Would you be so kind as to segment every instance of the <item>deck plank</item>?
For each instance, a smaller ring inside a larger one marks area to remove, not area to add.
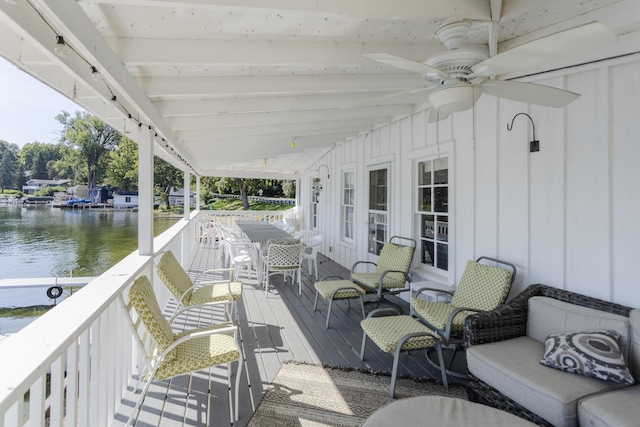
[[[245,427],[284,362],[288,360],[390,372],[393,356],[380,351],[375,344],[368,343],[364,362],[359,357],[362,335],[359,323],[363,318],[357,300],[352,301],[350,310],[346,301],[334,301],[330,329],[325,328],[327,302],[320,297],[317,311],[313,311],[315,275],[309,274],[308,264],[304,263],[302,269],[302,295],[298,295],[298,287],[283,282],[282,276],[275,276],[268,296],[254,278],[243,277],[243,296],[238,305],[240,324],[239,330],[244,357],[239,392],[240,417],[235,426]],[[218,366],[164,381],[154,381],[144,403],[137,426],[165,426],[232,425],[231,398],[234,392],[237,363],[232,363],[231,389],[227,383],[227,366]],[[424,361],[424,352],[412,352],[401,356],[398,374],[407,374],[419,377],[440,376]],[[221,267],[216,245],[199,245],[189,269],[192,278],[208,269]],[[217,307],[210,310],[192,311],[176,322],[175,329],[199,327],[224,320],[224,312]],[[330,276],[349,277],[349,270],[318,254],[319,278]],[[128,393],[121,407],[117,421],[126,420],[139,394]],[[170,303],[165,312],[168,316],[176,305]]]

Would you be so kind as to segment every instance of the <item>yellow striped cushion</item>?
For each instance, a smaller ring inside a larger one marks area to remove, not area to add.
[[[191,280],[171,251],[167,251],[161,258],[160,262],[158,263],[157,272],[158,275],[172,293],[176,299],[180,299],[193,285]],[[190,295],[188,295],[184,298],[185,302],[189,300]]]
[[[153,338],[153,340],[161,352],[168,348],[174,342],[174,335],[172,329],[163,315],[157,301],[150,282],[146,276],[140,276],[131,287],[129,292],[130,300],[136,312]],[[176,356],[174,351],[165,358],[171,360]]]
[[[165,360],[161,362],[156,372],[155,377],[160,380],[185,373],[236,360],[240,358],[236,342],[232,332],[229,332],[191,339],[177,346],[174,350],[175,356],[170,360]],[[207,329],[217,329],[232,326],[232,323],[223,323]],[[182,336],[192,331],[189,331],[174,335],[176,340]]]
[[[368,337],[383,351],[389,353],[393,353],[398,343],[402,337],[410,333],[423,332],[435,334],[427,327],[414,318],[404,315],[394,316],[372,317],[361,321],[361,327]],[[403,345],[402,350],[404,351],[429,348],[435,346],[434,338],[427,336],[421,336],[408,339]]]
[[[210,302],[227,301],[229,298],[229,284],[225,282],[223,283],[217,283],[203,286],[195,290],[187,301],[183,301],[185,306],[191,306],[201,304],[205,304]],[[232,296],[234,300],[239,300],[242,295],[242,283],[238,281],[234,281],[230,283]]]

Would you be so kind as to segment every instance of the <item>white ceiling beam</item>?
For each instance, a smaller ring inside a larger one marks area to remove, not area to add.
[[[138,78],[137,82],[150,98],[193,97],[204,97],[218,95],[224,96],[228,94],[243,94],[262,95],[329,92],[351,92],[377,90],[404,90],[414,88],[425,84],[425,80],[417,73],[380,73],[382,74],[312,75],[280,76],[232,76],[210,77],[190,77],[186,76],[178,78],[168,77]]]
[[[446,49],[440,42],[433,40],[423,43],[404,44],[396,43],[341,43],[333,41],[323,42],[289,42],[233,40],[132,39],[106,38],[109,44],[117,54],[121,61],[128,66],[138,66],[163,64],[177,66],[181,64],[196,65],[200,67],[218,64],[238,66],[245,65],[255,67],[262,65],[285,64],[320,64],[324,67],[349,64],[358,64],[375,65],[362,54],[380,53],[384,52],[418,61],[424,61],[432,55]],[[376,64],[379,69],[393,69]]]
[[[208,128],[218,128],[232,126],[270,125],[275,123],[286,124],[304,122],[325,121],[345,119],[371,118],[380,117],[389,118],[394,116],[410,114],[413,109],[411,105],[393,105],[389,106],[367,106],[363,107],[331,110],[258,113],[233,114],[214,116],[194,116],[171,118],[166,120],[174,131],[187,129]]]
[[[234,113],[246,113],[313,110],[344,108],[360,105],[379,105],[404,103],[411,104],[422,102],[427,98],[424,94],[408,94],[402,97],[395,97],[379,98],[396,92],[385,91],[360,94],[329,94],[290,96],[265,96],[251,98],[247,97],[218,99],[163,101],[157,101],[153,104],[164,118],[198,115],[216,115]]]
[[[398,18],[409,17],[413,18],[420,17],[431,19],[435,17],[446,18],[453,16],[461,16],[467,19],[484,20],[490,20],[490,12],[487,0],[404,0],[400,2],[391,2],[384,0],[243,0],[217,0],[214,5],[210,0],[191,0],[187,1],[169,0],[82,0],[81,3],[121,4],[141,6],[152,6],[156,7],[160,5],[172,8],[220,8],[220,6],[227,6],[235,8],[265,8],[317,13],[347,14],[367,16],[393,16]]]
[[[318,130],[332,127],[337,130],[358,129],[362,131],[373,129],[370,118],[360,118],[362,119],[344,120],[334,120],[322,122],[300,123],[292,123],[283,128],[282,124],[276,124],[257,126],[243,126],[219,128],[212,132],[210,129],[193,129],[176,132],[176,136],[182,140],[191,144],[197,144],[201,140],[209,138],[244,137],[259,136],[269,134],[288,135],[294,137],[298,135],[305,135],[312,134]]]
[[[329,128],[319,128],[314,132],[310,132],[295,136],[296,147],[291,147],[291,141],[293,136],[286,132],[261,136],[257,135],[253,136],[233,136],[219,137],[213,136],[207,140],[203,140],[189,144],[190,150],[201,152],[212,149],[215,152],[233,152],[237,150],[237,145],[241,145],[244,148],[262,147],[272,144],[277,148],[274,152],[293,151],[306,148],[310,144],[320,141],[342,139],[348,136],[353,136],[360,132],[358,129],[350,128],[337,129]]]

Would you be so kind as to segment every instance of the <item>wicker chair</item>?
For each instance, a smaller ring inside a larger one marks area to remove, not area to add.
[[[177,301],[179,308],[184,307],[193,309],[223,302],[227,302],[227,313],[230,319],[237,323],[238,313],[236,303],[242,296],[242,283],[233,279],[225,280],[201,281],[194,283],[170,250],[163,253],[157,265],[157,274],[173,295]],[[211,269],[201,274],[222,274],[227,273],[232,276],[233,269]]]
[[[410,281],[409,272],[416,246],[416,242],[414,239],[397,236],[393,236],[384,245],[378,259],[377,263],[366,261],[357,261],[352,266],[350,274],[350,280],[370,293],[375,293],[377,297],[378,302],[384,298],[384,294],[396,294],[406,290],[406,283]],[[370,265],[375,266],[375,272],[364,272],[356,271],[360,265]]]
[[[126,426],[130,425],[137,417],[141,406],[153,380],[161,380],[226,363],[229,383],[231,374],[231,362],[238,361],[235,386],[235,402],[234,421],[238,420],[238,404],[239,382],[241,377],[243,356],[237,333],[237,326],[227,322],[203,328],[176,333],[172,331],[171,325],[162,314],[149,279],[145,276],[141,276],[132,285],[129,292],[130,304],[124,304],[129,313],[133,309],[137,315],[137,319],[130,315],[129,319],[138,345],[145,355],[145,365],[140,374],[142,380],[146,375],[147,379]],[[146,339],[150,334],[151,340]]]
[[[490,312],[480,313],[468,316],[464,324],[464,346],[466,347],[518,338],[526,335],[527,329],[528,307],[529,299],[535,296],[542,296],[584,307],[628,317],[631,309],[621,305],[540,284],[530,286],[506,304]],[[553,427],[549,422],[517,403],[475,376],[470,372],[466,372],[469,379],[468,387],[469,400],[479,401],[512,413],[541,426]]]

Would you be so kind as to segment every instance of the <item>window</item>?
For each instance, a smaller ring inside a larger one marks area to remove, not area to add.
[[[125,202],[127,203],[131,203],[131,197],[129,196],[125,196]]]
[[[320,192],[322,187],[321,188],[320,178],[313,178],[312,181],[311,204],[310,209],[311,214],[310,221],[311,221],[310,226],[310,230],[317,230],[318,226],[318,205]]]
[[[369,174],[369,209],[368,213],[369,221],[368,246],[368,252],[372,254],[378,255],[387,239],[387,227],[388,221],[387,204],[388,196],[387,169],[370,170]]]
[[[341,209],[341,222],[342,226],[341,235],[343,240],[352,242],[354,239],[354,223],[355,201],[355,173],[352,171],[343,172],[342,192]]]
[[[448,230],[449,224],[448,191],[449,182],[448,175],[448,158],[418,162],[418,198],[417,216],[420,233],[421,255],[421,264],[432,266],[442,270],[448,270]]]

